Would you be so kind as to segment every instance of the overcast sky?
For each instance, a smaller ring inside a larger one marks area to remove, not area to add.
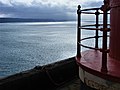
[[[76,15],[77,5],[81,4],[82,8],[93,7],[100,7],[103,2],[103,0],[0,0],[0,17],[6,17],[23,18],[34,18],[51,19],[65,19],[69,20],[77,18],[76,17]]]

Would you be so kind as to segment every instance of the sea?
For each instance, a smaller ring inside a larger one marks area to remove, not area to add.
[[[36,66],[40,66],[52,63],[69,58],[74,57],[76,56],[77,48],[77,22],[75,21],[67,21],[65,22],[39,22],[19,23],[0,23],[0,77],[4,77],[17,73],[34,68]],[[83,38],[89,36],[94,36],[95,31],[88,31],[84,30],[81,37]],[[89,46],[94,46],[94,40],[87,40],[89,41],[84,41],[83,43]],[[92,22],[81,22],[84,24],[89,24]],[[83,51],[87,49],[82,48],[82,52]]]

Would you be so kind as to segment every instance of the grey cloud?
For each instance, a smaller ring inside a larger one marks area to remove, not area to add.
[[[10,14],[14,16],[12,17],[25,18],[35,18],[50,19],[66,19],[70,20],[71,19],[75,19],[75,17],[73,16],[69,16],[71,15],[67,14],[73,11],[67,9],[67,7],[59,7],[55,6],[57,7],[52,7],[48,5],[44,5],[39,3],[39,7],[38,5],[34,6],[36,5],[31,6],[27,6],[22,4],[12,4],[12,6],[11,6],[4,4],[0,3],[0,13],[6,14]]]
[[[95,1],[93,2],[87,2],[83,5],[81,6],[86,7],[101,7],[101,6],[103,3],[103,1]]]
[[[50,19],[55,19],[59,20],[63,19],[68,20],[72,20],[76,19],[76,16],[77,4],[76,7],[70,8],[64,5],[59,6],[59,5],[44,4],[40,2],[35,2],[35,0],[30,4],[33,4],[29,6],[25,4],[16,3],[10,2],[11,6],[6,4],[4,4],[0,2],[0,13],[5,14],[10,14],[11,16],[17,18],[15,17],[20,18],[35,18]],[[94,7],[92,6],[97,7],[99,6],[103,3],[101,2],[88,2],[85,4],[81,6],[86,7]]]

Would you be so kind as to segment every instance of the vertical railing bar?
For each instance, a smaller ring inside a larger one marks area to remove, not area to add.
[[[78,9],[77,12],[78,16],[77,21],[78,19],[77,24],[77,58],[80,58],[81,56],[81,45],[80,47],[81,40],[80,42],[81,38],[81,28],[80,30],[81,24],[81,7],[82,6],[78,5]]]
[[[99,26],[99,13],[98,8],[95,13],[96,17],[96,28],[100,27]],[[98,34],[98,30],[96,30],[96,33],[95,38],[96,36],[95,41],[95,48],[98,48],[98,37],[99,39]]]
[[[103,72],[107,72],[107,29],[106,31],[107,27],[107,10],[105,10],[103,16],[103,45],[102,46],[103,50],[102,55],[102,66],[101,71]]]

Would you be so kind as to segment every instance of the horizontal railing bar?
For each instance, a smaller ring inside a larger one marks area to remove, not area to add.
[[[87,46],[84,45],[78,42],[80,45],[80,46],[91,49],[98,50],[102,50],[99,48],[95,48]]]
[[[101,30],[101,28],[89,28],[79,27],[80,29],[91,30]]]
[[[91,37],[87,37],[80,40],[81,41],[88,39],[95,38],[97,37],[95,36]],[[104,36],[98,36],[98,38],[102,37]],[[107,35],[107,37],[110,37],[110,35]]]
[[[80,12],[83,14],[94,14],[95,16],[95,12]],[[98,14],[102,14],[104,13],[100,13]]]
[[[95,38],[97,37],[95,36],[91,37],[87,37],[80,40],[81,41],[88,39]],[[98,36],[98,38],[102,37],[104,36]]]
[[[78,42],[80,45],[81,46],[89,49],[98,50],[101,52],[104,52],[104,50],[100,48],[97,48],[86,46]],[[109,49],[107,49],[106,52],[109,52]]]
[[[93,12],[80,12],[83,14],[96,14]]]
[[[80,27],[83,27],[94,26],[97,24],[92,24],[90,25],[84,25]]]
[[[103,50],[99,48],[95,48],[84,45],[80,43],[82,41],[87,39],[96,38],[96,36],[92,36],[94,37],[89,37],[81,39],[80,42],[77,42],[81,45],[80,46],[91,49],[98,50],[102,51]],[[102,37],[104,36],[98,36],[98,38]],[[107,37],[110,37],[108,34]]]
[[[94,10],[99,10],[101,8],[90,8],[88,9],[84,9],[80,11],[83,11]]]
[[[95,14],[95,12],[82,12],[81,10],[81,14]],[[102,14],[104,13],[100,13],[98,14]],[[109,14],[111,13],[106,13]]]
[[[103,26],[103,24],[99,24],[99,26]],[[106,24],[109,26],[110,26],[110,24]]]
[[[83,27],[94,26],[96,26],[96,24],[92,24],[90,25],[84,25],[80,27]],[[98,26],[103,26],[103,24],[98,24]],[[110,25],[109,23],[108,25]]]

